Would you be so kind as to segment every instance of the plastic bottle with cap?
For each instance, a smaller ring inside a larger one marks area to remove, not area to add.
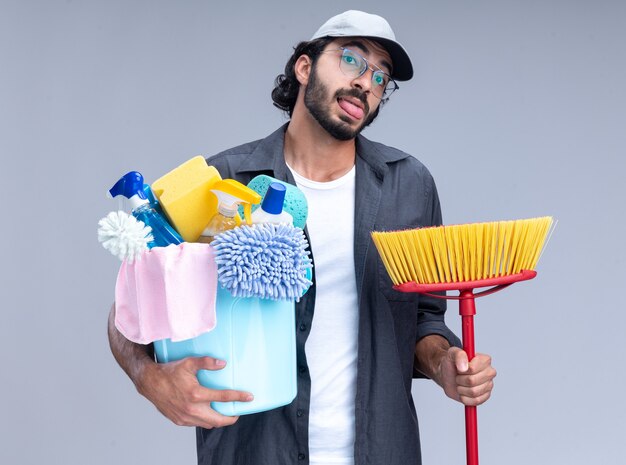
[[[218,211],[210,220],[206,227],[203,231],[198,241],[205,243],[211,243],[215,236],[228,230],[232,229],[241,224],[241,219],[237,213],[239,204],[243,204],[246,223],[251,224],[251,205],[260,203],[260,195],[246,186],[232,179],[228,179],[216,182],[212,187],[211,192],[218,198]]]
[[[283,210],[286,188],[282,183],[276,182],[272,182],[269,186],[260,207],[255,210],[252,214],[252,223],[277,223],[275,224],[285,223],[293,225],[293,217],[287,212]]]
[[[136,171],[131,171],[123,176],[108,192],[109,196],[112,198],[119,196],[125,197],[130,205],[131,213],[134,217],[151,227],[152,231],[153,241],[148,243],[148,248],[157,247],[163,247],[173,244],[179,244],[183,242],[182,238],[166,220],[152,206],[145,193],[144,180],[142,174]]]

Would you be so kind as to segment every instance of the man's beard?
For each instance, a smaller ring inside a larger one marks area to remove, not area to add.
[[[376,111],[370,114],[366,95],[357,88],[345,89],[340,89],[336,91],[334,97],[336,101],[338,98],[348,96],[357,98],[363,103],[364,111],[367,116],[361,125],[354,130],[348,123],[350,121],[347,116],[345,122],[336,122],[331,118],[330,109],[330,104],[328,103],[329,92],[327,87],[323,83],[319,81],[316,70],[316,66],[313,67],[308,84],[305,90],[304,101],[305,106],[321,127],[329,133],[334,138],[338,140],[345,141],[353,139],[366,127],[374,121],[378,114],[380,107],[377,107]]]

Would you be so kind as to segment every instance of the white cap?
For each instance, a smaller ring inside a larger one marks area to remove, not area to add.
[[[323,24],[310,40],[326,37],[360,37],[369,38],[381,44],[389,53],[393,63],[392,77],[399,81],[407,81],[413,77],[413,69],[411,61],[404,47],[396,40],[395,35],[388,22],[380,16],[356,10],[350,10],[331,18]]]

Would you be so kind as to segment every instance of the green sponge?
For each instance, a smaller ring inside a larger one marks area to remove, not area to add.
[[[278,182],[286,186],[286,190],[283,210],[291,214],[293,218],[294,226],[304,229],[308,213],[308,204],[306,198],[300,189],[295,186],[266,175],[259,175],[254,178],[248,183],[248,187],[258,193],[263,197],[266,193],[269,186],[272,182]],[[261,204],[252,206],[252,211],[256,210]]]

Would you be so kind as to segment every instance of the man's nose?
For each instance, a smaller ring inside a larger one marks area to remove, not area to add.
[[[357,88],[367,93],[371,92],[373,71],[368,68],[364,73],[357,77],[352,80],[352,85]]]

